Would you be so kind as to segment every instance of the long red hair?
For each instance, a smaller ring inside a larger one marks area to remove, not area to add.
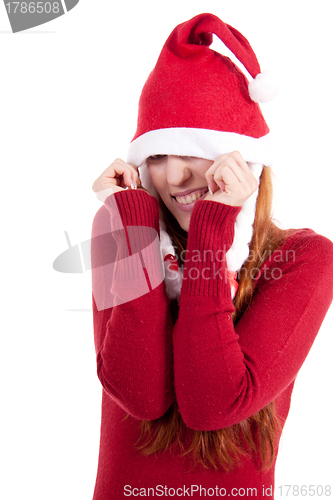
[[[189,430],[183,421],[176,402],[169,409],[163,416],[154,421],[141,421],[141,435],[137,445],[144,455],[150,455],[166,449],[177,444],[184,454],[191,454],[196,462],[207,468],[230,470],[242,457],[254,452],[259,454],[263,469],[271,468],[276,454],[276,440],[281,430],[281,423],[276,411],[275,402],[273,401],[255,414],[240,422],[227,428],[211,431],[192,430],[192,439],[190,445],[185,448],[184,437]],[[272,176],[270,167],[264,167],[260,178],[252,240],[250,244],[250,255],[239,272],[239,287],[234,300],[235,310],[233,314],[234,325],[250,304],[253,293],[253,281],[257,272],[269,255],[281,245],[285,238],[284,232],[273,223],[271,215],[272,203]],[[161,207],[164,214],[168,232],[174,242],[178,255],[186,246],[186,234],[162,202]],[[172,301],[171,308],[175,320],[177,316],[178,302]]]

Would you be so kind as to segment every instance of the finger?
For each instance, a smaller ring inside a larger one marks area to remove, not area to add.
[[[214,179],[214,175],[218,165],[217,161],[215,161],[207,170],[205,173],[205,177],[207,182],[210,193],[213,194],[219,187],[216,183]]]
[[[205,174],[209,189],[213,193],[218,189],[225,190],[225,185],[230,182],[234,184],[236,179],[239,183],[246,182],[244,174],[242,170],[234,159],[234,158],[229,155],[221,162],[221,157],[213,163],[213,165],[207,170]],[[232,176],[230,175],[230,171],[234,172]]]
[[[138,174],[134,169],[128,169],[128,168],[124,170],[123,174],[123,178],[124,182],[127,187],[132,187],[130,188],[135,189],[137,184]]]
[[[238,179],[238,181],[242,183],[247,181],[244,171],[233,158],[229,158],[227,159],[225,167],[232,171],[237,179]]]
[[[238,179],[243,183],[247,183],[251,191],[253,192],[257,189],[259,184],[257,179],[251,170],[249,166],[244,160],[237,151],[232,154],[237,163],[237,167],[232,167],[236,164],[230,163],[231,168],[233,169]]]
[[[110,188],[119,184],[119,179],[110,177],[108,178],[104,178],[98,177],[94,182],[92,186],[93,191],[96,193],[108,187],[110,187]]]
[[[97,198],[101,201],[104,202],[108,196],[112,195],[113,194],[118,191],[122,191],[124,189],[118,186],[114,185],[111,187],[109,187],[101,190],[96,193]]]
[[[121,182],[121,185],[134,188],[136,187],[138,176],[138,172],[137,168],[133,165],[125,162],[123,160],[117,159],[114,163],[113,165],[115,170],[117,174],[123,177],[123,182]]]
[[[226,183],[223,180],[217,179],[214,178],[215,182],[220,190],[222,191],[226,191],[225,190]]]
[[[107,186],[118,185],[122,187],[128,187],[135,186],[138,178],[138,171],[134,165],[125,163],[122,159],[117,159],[94,181],[92,188],[96,193]]]
[[[250,187],[253,193],[256,189],[257,189],[259,184],[257,179],[251,170],[248,164],[244,159],[240,153],[239,151],[235,151],[231,153],[231,155],[236,161],[238,165],[241,169],[243,173],[244,177],[244,178]]]
[[[241,206],[247,198],[252,195],[255,190],[257,186],[257,182],[254,177],[254,183],[250,182],[246,179],[240,183],[240,181],[236,174],[240,175],[237,169],[235,174],[234,166],[227,166],[223,168],[223,177],[225,184],[225,188],[223,193],[221,189],[221,194],[219,198],[222,203],[229,204],[236,206]]]
[[[114,167],[114,161],[107,169],[103,171],[101,175],[95,180],[92,186],[93,191],[97,192],[109,185],[111,185],[110,186],[119,184],[119,180]]]
[[[224,187],[223,191],[238,190],[243,182],[237,175],[237,169],[235,169],[234,165],[227,165],[218,168],[214,175],[215,182],[219,185],[218,181],[222,180],[224,183]]]
[[[247,172],[249,169],[248,165],[239,151],[233,151],[229,156],[233,158],[244,172]]]
[[[228,160],[232,158],[239,166],[244,172],[245,175],[250,174],[250,169],[247,163],[239,151],[233,151],[233,152],[226,154],[221,155],[215,160],[214,164],[219,165],[226,162]]]

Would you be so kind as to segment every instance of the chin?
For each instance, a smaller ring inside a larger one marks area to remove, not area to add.
[[[184,220],[180,221],[178,219],[178,222],[180,226],[184,231],[188,232],[189,230],[190,223],[190,219],[185,221]]]
[[[175,211],[170,209],[172,207],[167,207],[182,229],[187,232],[189,231],[190,221],[191,216],[189,212],[178,214],[180,213],[175,213]]]

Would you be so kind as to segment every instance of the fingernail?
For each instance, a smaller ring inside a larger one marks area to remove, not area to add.
[[[134,189],[135,189],[135,186],[133,182],[131,184],[131,188]]]
[[[210,187],[211,186],[208,186],[209,190],[209,192],[212,196],[213,194],[213,193]]]

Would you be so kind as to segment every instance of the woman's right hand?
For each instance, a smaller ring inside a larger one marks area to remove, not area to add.
[[[93,183],[92,188],[100,201],[104,202],[106,198],[117,191],[121,191],[129,187],[129,188],[136,189],[139,176],[137,168],[134,165],[127,163],[120,159],[116,159]]]

